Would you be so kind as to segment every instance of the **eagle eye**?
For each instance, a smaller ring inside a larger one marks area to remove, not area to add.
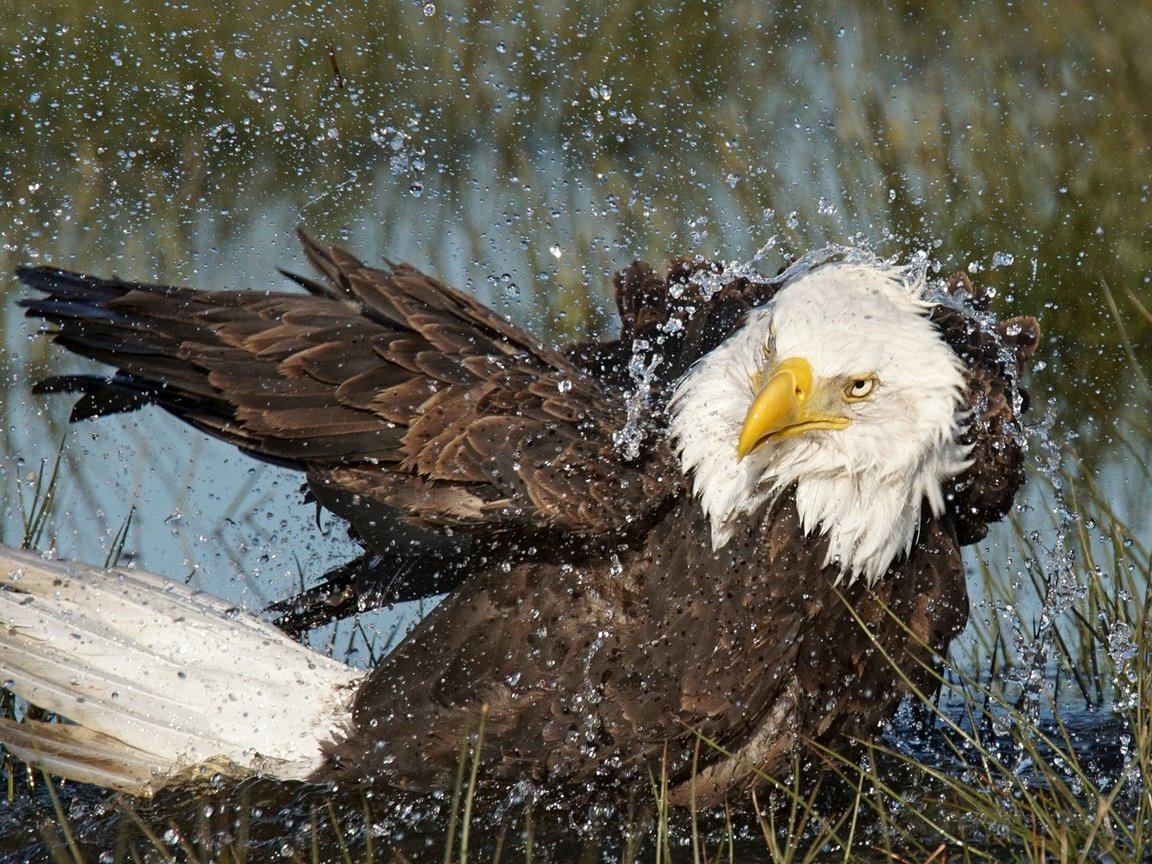
[[[861,400],[870,396],[874,390],[878,380],[873,376],[859,378],[851,380],[844,389],[844,394],[847,399],[852,400]]]

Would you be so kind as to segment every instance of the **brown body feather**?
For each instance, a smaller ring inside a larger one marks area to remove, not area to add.
[[[845,589],[835,587],[838,568],[823,568],[824,544],[798,542],[797,516],[789,498],[748,521],[741,535],[715,553],[696,504],[683,497],[650,532],[645,542],[610,560],[532,561],[478,573],[439,605],[374,669],[357,695],[349,737],[332,750],[332,764],[318,775],[323,779],[374,778],[416,788],[451,786],[461,739],[476,732],[482,705],[488,708],[483,744],[484,776],[629,786],[666,770],[673,803],[709,805],[760,782],[758,771],[776,775],[789,768],[801,740],[843,750],[850,737],[868,739],[908,691],[893,662],[922,690],[931,691],[934,658],[965,625],[968,606],[956,540],[947,524],[926,522],[914,552],[871,591],[859,580]],[[733,755],[704,743],[697,748],[697,733]]]
[[[930,664],[964,625],[968,607],[959,547],[983,537],[989,523],[1005,515],[1023,479],[1017,380],[1039,337],[1034,319],[990,323],[966,277],[952,280],[958,302],[936,307],[931,316],[966,366],[974,464],[949,484],[947,513],[923,519],[916,544],[872,589],[859,580],[838,588],[839,568],[824,566],[824,541],[803,537],[790,494],[746,520],[731,543],[713,552],[706,522],[662,433],[670,385],[780,287],[771,279],[729,278],[714,264],[675,262],[664,276],[637,262],[616,278],[622,337],[555,352],[470,298],[403,264],[371,269],[339,249],[325,250],[305,238],[305,250],[327,284],[294,277],[310,294],[205,292],[102,280],[46,268],[21,270],[21,279],[48,296],[22,304],[55,325],[54,338],[73,351],[119,368],[114,378],[51,378],[40,389],[81,391],[77,419],[154,403],[255,456],[303,470],[317,499],[348,520],[376,558],[348,569],[347,612],[365,605],[357,590],[391,569],[404,577],[373,596],[382,602],[455,590],[371,673],[356,699],[353,723],[319,778],[373,778],[418,789],[452,782],[460,737],[472,732],[487,705],[483,759],[491,775],[509,779],[640,780],[665,765],[676,800],[709,803],[789,765],[799,741],[837,747],[872,734],[908,689],[891,662],[918,687],[931,688]],[[639,367],[651,371],[634,453],[617,446]],[[697,743],[697,733],[735,754],[731,759]]]

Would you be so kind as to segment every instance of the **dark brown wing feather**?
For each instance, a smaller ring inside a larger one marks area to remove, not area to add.
[[[593,375],[623,390],[635,389],[635,364],[647,365],[657,356],[651,381],[651,407],[659,416],[670,393],[670,387],[690,366],[730,336],[741,324],[746,313],[770,300],[782,285],[778,280],[728,275],[720,264],[701,260],[677,259],[660,275],[647,262],[636,261],[614,277],[616,302],[621,320],[620,339],[573,346],[567,354]]]
[[[405,265],[371,269],[340,249],[323,249],[305,237],[305,252],[329,283],[327,288],[306,281],[312,296],[278,293],[208,292],[99,279],[48,268],[22,268],[19,277],[46,297],[21,301],[29,313],[56,324],[54,339],[69,349],[119,369],[110,380],[72,377],[47,381],[41,390],[79,389],[85,392],[73,417],[94,416],[151,402],[256,456],[307,471],[313,488],[334,486],[399,509],[408,520],[429,526],[454,526],[484,531],[557,530],[574,534],[609,533],[637,523],[678,489],[676,477],[659,462],[665,451],[641,462],[624,460],[613,445],[613,433],[625,423],[620,394],[469,297]]]
[[[973,446],[971,467],[951,483],[945,492],[955,501],[951,509],[961,544],[975,543],[987,535],[989,525],[1006,515],[1024,481],[1024,459],[1022,413],[1027,409],[1027,395],[1019,386],[1020,378],[1039,341],[1039,325],[1034,317],[1020,317],[997,322],[986,313],[988,299],[982,289],[973,287],[966,273],[956,274],[949,282],[950,293],[961,303],[959,307],[940,305],[931,314],[945,340],[965,363],[967,382],[966,402],[972,416],[962,441]]]
[[[73,351],[117,368],[113,377],[61,376],[39,383],[38,392],[80,392],[71,417],[76,420],[155,404],[260,458],[306,471],[314,498],[349,521],[368,551],[361,559],[330,574],[331,586],[276,606],[294,633],[302,626],[390,602],[445,592],[471,571],[468,542],[449,543],[456,565],[445,566],[444,547],[432,535],[404,533],[400,520],[431,528],[452,527],[486,535],[507,531],[584,536],[641,530],[681,488],[661,435],[669,382],[734,329],[745,312],[769,298],[778,285],[724,277],[714,264],[678,261],[661,276],[639,261],[617,276],[616,289],[623,325],[620,338],[556,353],[466,295],[403,264],[371,269],[341,249],[325,249],[302,236],[305,252],[325,281],[288,275],[311,295],[223,291],[207,292],[92,277],[44,267],[19,270],[20,279],[46,296],[22,301],[28,313],[55,324],[54,340]],[[634,418],[636,449],[624,459],[613,438],[626,424],[625,402],[641,383],[634,370],[658,357],[642,417]],[[557,535],[523,543],[554,546]]]

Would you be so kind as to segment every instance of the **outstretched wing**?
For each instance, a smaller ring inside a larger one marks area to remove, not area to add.
[[[678,477],[661,462],[667,455],[657,447],[630,461],[617,449],[613,437],[628,421],[620,391],[464,294],[404,264],[372,269],[339,248],[326,249],[302,236],[308,258],[326,278],[326,285],[294,277],[309,293],[208,292],[95,278],[46,267],[20,269],[20,279],[46,296],[22,301],[28,313],[55,324],[54,340],[73,351],[117,368],[111,379],[72,375],[45,381],[38,390],[82,392],[73,419],[124,411],[150,402],[260,458],[304,470],[318,496],[338,502],[364,499],[394,508],[418,525],[495,531],[515,527],[593,535],[635,525],[677,489]]]

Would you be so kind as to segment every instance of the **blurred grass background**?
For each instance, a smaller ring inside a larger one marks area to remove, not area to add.
[[[1137,706],[1146,700],[1152,422],[1152,52],[1152,4],[1077,0],[1053,4],[653,2],[258,2],[247,5],[143,0],[131,4],[44,1],[6,9],[0,32],[0,271],[30,262],[206,287],[282,287],[274,266],[301,267],[292,232],[298,226],[369,258],[401,258],[472,291],[515,319],[556,340],[612,331],[610,273],[632,260],[690,253],[758,263],[765,271],[826,242],[867,245],[884,255],[927,254],[940,274],[964,267],[997,290],[1000,314],[1035,314],[1046,334],[1031,380],[1038,460],[1054,466],[1036,477],[1012,524],[994,533],[974,563],[974,624],[956,651],[963,667],[1020,688],[1006,669],[1038,662],[1045,676],[1089,704],[1108,704],[1117,681]],[[30,400],[29,382],[48,371],[81,368],[34,333],[12,305],[19,287],[1,280],[0,433],[0,532],[16,543],[38,469],[65,440],[62,505],[48,520],[47,543],[73,556],[100,562],[136,505],[126,548],[142,565],[174,577],[213,578],[205,587],[260,603],[346,555],[338,530],[326,544],[310,532],[292,475],[261,468],[154,415],[65,429],[68,400]],[[281,578],[229,588],[236,573]]]

